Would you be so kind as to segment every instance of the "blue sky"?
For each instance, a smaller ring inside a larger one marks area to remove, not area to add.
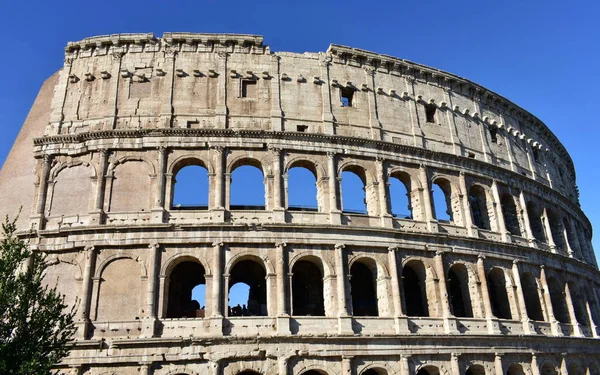
[[[0,62],[0,163],[4,160],[43,80],[61,67],[65,43],[94,35],[134,32],[154,32],[157,36],[166,31],[212,32],[261,34],[274,51],[325,51],[330,43],[342,44],[403,58],[451,72],[474,81],[510,99],[543,120],[564,144],[575,162],[584,211],[598,230],[600,223],[600,200],[596,198],[599,167],[600,143],[598,108],[600,80],[600,29],[597,18],[600,13],[600,2],[586,1],[437,1],[419,2],[409,1],[370,2],[349,0],[345,1],[161,1],[148,0],[144,2],[106,0],[101,2],[65,1],[6,1],[0,14],[0,30],[3,40]],[[595,248],[600,249],[599,236],[595,236]]]

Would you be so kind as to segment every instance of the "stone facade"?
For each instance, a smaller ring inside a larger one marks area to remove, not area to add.
[[[591,225],[580,208],[573,164],[566,150],[542,122],[508,100],[464,78],[404,60],[334,44],[324,53],[272,53],[259,36],[167,33],[161,39],[149,34],[110,35],[67,44],[64,67],[45,83],[0,174],[0,213],[14,216],[23,205],[18,225],[35,250],[49,253],[48,283],[57,283],[69,302],[78,303],[78,333],[71,355],[58,367],[66,374],[211,374],[368,375],[599,374],[599,274],[591,243]],[[264,176],[265,205],[241,208],[230,203],[231,175],[240,166],[257,166]],[[177,172],[188,166],[206,168],[209,190],[206,206],[183,209],[173,202]],[[313,173],[317,189],[317,206],[310,210],[291,206],[288,199],[288,172],[298,166]],[[341,181],[343,171],[355,173],[364,183],[366,211],[360,214],[343,209]],[[251,313],[239,317],[227,308],[229,287],[238,280],[250,285],[256,307]],[[391,215],[391,181],[395,178],[406,188],[411,213],[406,217]],[[181,298],[196,284],[206,285],[206,307],[189,312]],[[437,220],[431,190],[437,185],[446,201],[448,220]]]

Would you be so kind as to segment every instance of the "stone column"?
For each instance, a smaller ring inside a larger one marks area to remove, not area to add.
[[[365,66],[364,69],[368,88],[363,89],[368,97],[369,117],[369,124],[371,132],[371,138],[377,140],[382,140],[382,127],[378,117],[377,104],[377,97],[375,85],[375,76],[376,68],[372,66]],[[374,89],[368,89],[369,86]]]
[[[474,226],[472,219],[470,204],[469,199],[469,192],[466,183],[465,175],[462,170],[459,175],[460,190],[462,207],[461,213],[464,217],[464,223],[466,227],[469,236],[477,236],[477,230]]]
[[[47,192],[48,181],[51,167],[52,160],[51,156],[46,154],[43,161],[42,168],[41,172],[39,176],[38,193],[35,214],[33,218],[32,223],[35,229],[40,230],[44,229],[45,219],[45,211]]]
[[[286,243],[275,243],[276,251],[276,277],[277,299],[277,330],[279,334],[288,335],[290,334],[290,327],[289,316],[287,306],[290,300],[286,294],[286,278],[287,260]]]
[[[333,58],[324,54],[320,54],[320,70],[322,78],[319,83],[321,86],[321,91],[323,106],[322,120],[323,124],[323,133],[331,135],[335,133],[335,121],[333,116],[332,109],[331,87],[329,83],[330,78],[329,75],[329,68]]]
[[[282,119],[283,115],[281,107],[280,84],[280,57],[276,55],[271,55],[271,68],[273,72],[274,76],[270,76],[271,84],[271,131],[284,131],[283,123]]]
[[[104,193],[105,189],[105,177],[106,169],[108,165],[108,151],[105,149],[98,150],[100,157],[98,164],[98,171],[96,181],[96,188],[95,193],[94,208],[91,213],[92,223],[97,225],[102,224],[103,218]]]
[[[220,318],[225,315],[225,312],[227,308],[227,303],[223,306],[223,310],[221,310],[222,290],[227,288],[227,284],[223,289],[222,285],[223,273],[222,257],[223,259],[223,243],[219,242],[212,243],[213,249],[212,292],[211,316],[215,318]]]
[[[400,366],[401,372],[400,370],[400,375],[410,375],[410,365],[409,363],[410,355],[402,354],[400,360]]]
[[[595,323],[593,317],[593,309],[592,304],[593,306],[593,299],[591,304],[590,300],[590,296],[588,293],[586,300],[585,305],[586,303],[586,309],[589,321],[589,324],[592,335],[592,337],[596,338],[599,337],[596,324]]]
[[[570,290],[569,283],[565,281],[565,300],[567,307],[569,315],[570,322],[573,328],[573,335],[575,336],[582,337],[583,335],[581,328],[576,316],[575,311],[573,299]]]
[[[495,366],[495,375],[504,375],[502,359],[502,355],[498,353],[495,353],[494,368]]]
[[[84,250],[85,266],[83,274],[81,299],[81,307],[78,312],[78,320],[82,323],[81,327],[81,331],[78,331],[78,338],[83,339],[87,339],[88,330],[88,326],[90,319],[90,308],[92,293],[92,279],[95,267],[96,259],[96,252],[94,246],[86,246]]]
[[[450,363],[451,370],[451,374],[454,375],[461,375],[460,368],[459,358],[459,354],[455,353],[451,353],[451,365]]]
[[[480,281],[482,298],[485,313],[485,317],[487,321],[488,329],[489,334],[499,334],[500,332],[499,325],[493,313],[490,298],[487,282],[487,277],[485,269],[484,262],[485,256],[479,255],[477,263],[477,268],[478,276]]]
[[[376,161],[377,176],[378,182],[378,191],[380,207],[381,226],[390,228],[393,227],[392,217],[390,213],[389,200],[389,190],[385,187],[387,187],[388,179],[386,178],[384,162],[383,158],[378,157]]]
[[[288,366],[289,358],[285,356],[283,356],[278,358],[278,375],[287,375],[288,373]]]
[[[561,363],[560,370],[561,375],[569,375],[568,370],[567,357],[567,353],[561,353],[562,359]]]
[[[342,370],[340,375],[353,375],[352,372],[352,361],[353,357],[349,356],[342,356]]]
[[[548,316],[548,320],[551,324],[552,329],[554,336],[562,336],[563,334],[558,321],[556,319],[554,313],[546,277],[545,273],[545,269],[544,265],[541,265],[540,280],[543,290],[544,298],[542,302],[545,304]]]
[[[582,252],[580,248],[579,240],[577,235],[577,231],[574,224],[573,219],[567,219],[568,224],[570,228],[565,228],[565,231],[570,231],[571,235],[570,236],[567,232],[565,236],[567,245],[570,251],[569,256],[577,258],[582,260]]]
[[[282,200],[283,196],[282,191],[282,165],[281,167],[282,150],[279,148],[271,148],[271,151],[273,163],[273,201],[274,221],[281,222],[285,222],[285,215],[284,208],[282,204]]]
[[[166,162],[167,148],[162,146],[158,148],[158,167],[157,184],[155,196],[155,200],[154,207],[152,210],[152,219],[154,223],[162,223],[164,220],[164,213],[165,209],[164,205],[165,187]]]
[[[157,317],[156,303],[158,299],[157,291],[158,289],[158,267],[160,260],[160,245],[156,243],[149,244],[148,271],[147,306],[146,308],[147,312],[147,317],[149,321],[144,326],[144,337],[153,337],[155,333],[155,324]]]
[[[550,249],[553,253],[557,253],[557,247],[555,241],[554,241],[550,223],[549,218],[546,207],[544,207],[543,210],[543,225],[546,233],[546,237],[547,243]]]
[[[523,219],[525,232],[527,238],[529,242],[530,246],[535,247],[535,243],[533,234],[531,228],[530,219],[528,215],[526,202],[524,194],[522,190],[519,193],[519,202],[521,207],[521,211]]]
[[[408,333],[408,325],[406,319],[400,320],[403,315],[400,291],[400,283],[398,275],[397,257],[396,253],[399,248],[397,247],[389,247],[388,250],[389,271],[391,276],[391,285],[392,291],[391,291],[394,315],[396,323],[396,334],[404,333]]]
[[[140,365],[140,374],[143,375],[152,375],[153,373],[152,367],[152,363],[145,363]]]
[[[421,210],[423,213],[428,226],[428,230],[431,232],[437,232],[437,227],[434,223],[435,218],[434,218],[432,205],[431,194],[431,189],[427,172],[425,165],[421,163],[420,167],[419,172],[422,187],[422,205]]]
[[[450,309],[449,299],[446,280],[446,275],[444,263],[443,258],[443,251],[436,251],[436,254],[434,258],[435,269],[438,276],[438,284],[442,310],[442,314],[444,321],[444,328],[446,333],[453,333],[457,332],[457,328],[456,321],[452,316]]]
[[[532,353],[531,366],[532,375],[541,375],[539,365],[537,359],[537,355],[534,353]]]
[[[344,251],[345,245],[341,244],[338,244],[334,246],[335,252],[335,258],[336,276],[338,300],[338,334],[353,334],[351,313],[348,306],[347,293],[349,291],[347,274],[345,272],[346,266],[345,268],[346,259]]]
[[[217,98],[215,110],[215,114],[217,122],[215,126],[219,129],[224,129],[228,127],[227,120],[228,116],[227,99],[227,80],[228,74],[227,70],[228,60],[228,53],[224,52],[218,52],[219,60],[219,66],[218,68],[219,72],[217,76],[218,81],[217,86]]]
[[[494,200],[493,205],[495,210],[497,221],[497,227],[498,231],[502,234],[502,240],[505,242],[510,242],[510,233],[507,231],[506,226],[504,215],[502,208],[497,181],[498,180],[493,180],[492,187],[492,193]]]
[[[519,311],[525,334],[534,334],[535,332],[530,322],[526,307],[525,298],[523,292],[522,283],[521,283],[519,266],[518,265],[519,261],[515,260],[513,262],[512,271],[515,284],[516,293],[518,301]]]
[[[165,48],[164,53],[165,60],[164,62],[166,69],[165,75],[162,79],[168,82],[162,87],[161,94],[161,99],[160,114],[161,118],[158,127],[167,128],[171,128],[173,123],[173,115],[174,111],[173,102],[173,92],[175,76],[176,62],[177,51],[173,48]],[[115,118],[118,118],[118,113],[115,113]]]
[[[336,167],[336,154],[332,152],[327,152],[328,162],[328,180],[329,200],[330,224],[335,225],[341,225],[341,219],[339,203],[338,194],[338,183]]]

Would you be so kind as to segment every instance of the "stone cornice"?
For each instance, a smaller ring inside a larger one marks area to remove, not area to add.
[[[446,161],[456,166],[483,171],[491,174],[498,173],[503,174],[508,177],[503,181],[512,181],[530,191],[540,191],[540,196],[553,197],[577,212],[580,219],[591,229],[591,224],[577,203],[558,191],[520,174],[484,161],[445,153],[428,150],[417,147],[376,140],[344,136],[312,133],[284,132],[260,130],[236,129],[201,129],[161,128],[152,129],[111,130],[64,135],[47,136],[34,139],[34,146],[64,145],[70,143],[80,143],[95,140],[119,138],[168,137],[241,137],[246,139],[255,138],[263,139],[267,138],[274,139],[320,142],[336,145],[350,145],[406,154],[413,156],[426,158],[433,161]]]

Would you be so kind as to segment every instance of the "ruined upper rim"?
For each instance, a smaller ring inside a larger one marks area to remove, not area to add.
[[[488,97],[501,103],[507,110],[521,115],[537,126],[549,144],[540,147],[548,151],[548,147],[554,147],[559,154],[568,162],[569,171],[575,181],[576,175],[573,160],[563,144],[544,122],[528,111],[503,96],[468,79],[442,70],[397,57],[332,43],[324,54],[331,56],[336,55],[352,55],[366,59],[367,63],[375,65],[380,64],[392,64],[404,67],[414,71],[440,77],[449,82],[457,82],[471,88],[482,97]],[[217,33],[165,32],[160,38],[151,33],[123,33],[93,36],[74,42],[68,42],[64,52],[67,56],[81,49],[85,50],[99,46],[119,46],[125,44],[157,44],[161,47],[168,48],[175,45],[187,44],[226,45],[241,45],[264,49],[265,54],[278,55],[290,52],[271,52],[269,46],[264,44],[264,36],[254,34]],[[499,123],[498,128],[502,129],[507,127],[504,123]],[[314,54],[306,51],[304,54],[298,53],[299,56]]]

